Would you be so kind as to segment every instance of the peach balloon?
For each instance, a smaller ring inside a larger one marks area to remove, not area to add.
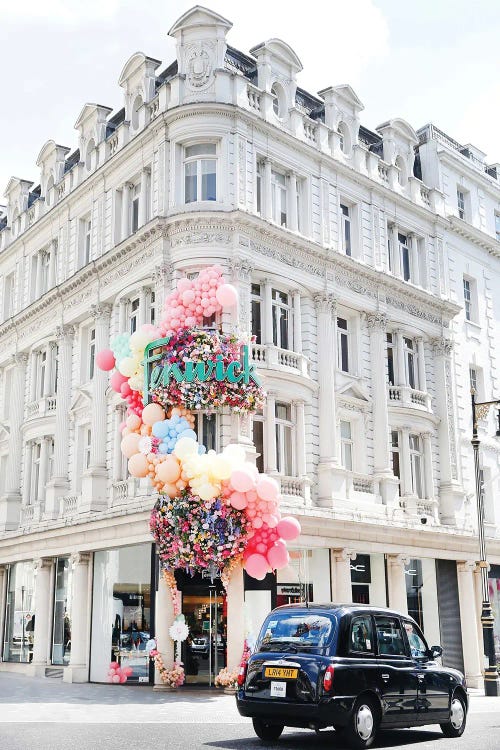
[[[122,438],[121,445],[121,452],[129,459],[134,455],[139,453],[139,449],[138,444],[140,440],[140,436],[135,433],[131,433],[126,435]]]
[[[127,417],[126,421],[126,425],[130,430],[134,431],[140,428],[140,427],[142,423],[141,419],[138,415],[134,414],[132,414]]]
[[[156,422],[164,420],[166,415],[164,410],[158,403],[152,403],[147,405],[144,409],[142,413],[142,421],[146,424],[152,426]]]
[[[162,481],[166,483],[175,483],[180,477],[181,471],[179,463],[173,456],[169,456],[166,460],[161,463],[157,468],[156,475]]]
[[[128,469],[130,474],[135,477],[141,478],[147,476],[149,469],[149,463],[146,456],[141,453],[136,453],[129,458],[128,465]]]

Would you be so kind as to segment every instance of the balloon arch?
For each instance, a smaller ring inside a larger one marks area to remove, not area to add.
[[[111,373],[110,385],[127,403],[127,417],[120,427],[122,435],[121,450],[128,460],[130,476],[149,479],[158,496],[151,514],[150,529],[157,546],[164,576],[171,592],[176,618],[171,629],[188,634],[181,627],[184,618],[179,611],[174,571],[180,568],[192,574],[206,569],[219,575],[226,589],[232,569],[242,564],[248,575],[262,581],[268,572],[288,566],[287,541],[293,541],[300,533],[300,523],[294,518],[280,516],[280,489],[276,480],[258,471],[254,464],[247,462],[244,448],[233,444],[218,453],[199,444],[195,430],[195,414],[201,410],[218,410],[225,407],[240,413],[251,413],[263,407],[265,395],[249,354],[249,345],[232,334],[223,334],[209,322],[216,313],[236,307],[238,300],[236,288],[224,281],[221,267],[205,268],[194,281],[183,277],[166,299],[162,318],[158,326],[146,324],[132,334],[121,333],[112,340],[110,348],[96,354],[96,366]],[[184,671],[179,660],[179,649],[172,669],[166,669],[156,647],[151,652],[164,683],[176,687],[184,682]],[[118,665],[111,664],[109,681],[124,682],[127,676],[116,672]]]

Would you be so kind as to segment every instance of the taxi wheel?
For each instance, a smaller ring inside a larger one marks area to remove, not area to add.
[[[450,709],[450,718],[448,722],[440,725],[442,732],[446,737],[455,738],[460,737],[464,732],[466,724],[467,712],[464,700],[460,695],[455,694],[452,699]]]
[[[284,724],[274,724],[265,722],[261,719],[253,718],[253,727],[256,734],[260,739],[269,741],[276,740],[281,736],[284,728]]]
[[[343,736],[350,747],[360,750],[371,747],[374,741],[378,729],[379,719],[379,710],[374,699],[369,697],[361,696],[355,702],[350,718],[349,723],[342,732]]]

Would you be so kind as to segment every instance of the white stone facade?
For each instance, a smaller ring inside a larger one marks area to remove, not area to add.
[[[433,581],[422,591],[425,627],[430,639],[438,643],[444,629],[429,591],[436,592],[435,560],[455,561],[465,668],[471,685],[480,681],[482,646],[469,638],[478,631],[474,476],[471,445],[470,386],[473,379],[481,401],[500,397],[500,174],[474,146],[463,147],[430,124],[417,132],[397,118],[371,132],[360,124],[361,102],[349,86],[329,87],[314,97],[296,86],[301,63],[287,44],[274,38],[244,55],[226,45],[230,22],[199,6],[183,15],[169,32],[177,41],[177,61],[164,70],[160,62],[136,53],[124,67],[118,83],[124,89],[123,111],[87,103],[77,119],[78,151],[48,142],[39,153],[40,185],[12,177],[0,215],[0,362],[2,395],[0,421],[0,629],[5,618],[9,565],[32,560],[36,569],[34,665],[42,670],[51,664],[51,623],[55,557],[72,556],[75,622],[67,679],[88,679],[93,552],[149,542],[148,517],[153,498],[145,483],[127,477],[117,433],[124,409],[107,387],[108,376],[94,367],[94,355],[118,333],[158,319],[163,300],[177,278],[217,261],[241,293],[238,320],[224,316],[221,324],[255,336],[252,354],[262,373],[268,397],[264,412],[251,423],[225,414],[200,420],[201,437],[219,448],[236,440],[248,445],[252,433],[262,468],[280,480],[286,508],[300,517],[303,529],[300,544],[315,598],[351,599],[356,554],[372,555],[371,601],[407,610],[408,562],[419,559]],[[489,560],[500,565],[499,447],[494,412],[480,424]],[[231,622],[228,632],[236,658],[241,631]],[[264,611],[271,600],[249,591],[246,598]],[[160,585],[156,615],[169,604]],[[234,608],[242,589],[232,582]]]

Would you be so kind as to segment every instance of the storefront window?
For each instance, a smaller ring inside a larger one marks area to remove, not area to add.
[[[351,568],[352,602],[360,604],[368,604],[376,606],[387,606],[386,591],[384,556],[378,553],[368,554],[358,553],[355,559],[351,561],[350,568]]]
[[[90,680],[97,682],[106,682],[110,661],[117,661],[124,667],[132,668],[132,675],[128,678],[129,682],[149,682],[149,660],[146,648],[151,632],[151,545],[145,544],[112,550],[100,551],[94,554],[93,606]]]
[[[71,594],[72,570],[69,558],[58,558],[56,562],[53,628],[52,657],[52,663],[59,665],[69,665],[71,650]]]
[[[32,561],[16,563],[9,568],[6,608],[5,629],[3,656],[4,661],[28,663],[32,661],[33,655],[34,629],[35,620],[34,609],[34,570]]]
[[[489,593],[494,619],[494,633],[495,651],[497,664],[500,664],[500,565],[492,565],[489,574]]]
[[[411,559],[405,568],[405,572],[408,613],[418,624],[425,634],[428,641],[437,644],[441,641],[439,614],[436,604],[438,600],[437,592],[436,569],[435,560],[428,558],[422,559]]]

